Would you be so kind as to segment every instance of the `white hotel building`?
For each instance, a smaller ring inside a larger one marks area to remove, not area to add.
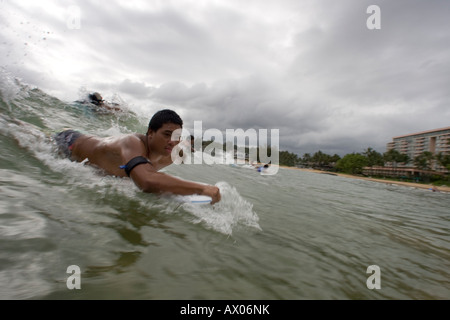
[[[449,142],[450,138],[450,126],[445,128],[437,129],[393,137],[393,141],[387,144],[387,151],[394,149],[401,153],[408,155],[411,160],[422,153],[428,151],[435,155],[441,153],[444,155],[450,154],[450,146]]]
[[[368,167],[364,168],[363,173],[367,175],[400,176],[413,177],[417,177],[426,172],[422,170],[417,169],[414,164],[413,159],[419,155],[426,151],[431,152],[434,156],[440,153],[443,155],[450,155],[450,127],[431,130],[393,137],[393,141],[387,144],[387,151],[394,149],[400,153],[408,155],[410,161],[405,164],[399,164],[394,167],[390,166],[380,167]],[[440,165],[436,160],[433,160],[431,166],[433,172],[443,174],[448,172],[448,170]]]

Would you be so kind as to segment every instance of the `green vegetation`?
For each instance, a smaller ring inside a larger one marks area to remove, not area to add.
[[[304,154],[303,158],[299,159],[300,160],[298,164],[304,167],[308,167],[332,171],[335,171],[335,167],[336,163],[340,160],[340,156],[336,154],[332,156],[324,153],[319,150],[312,156],[308,153]]]
[[[370,147],[362,153],[366,157],[367,161],[367,166],[383,166],[384,164],[384,159],[383,155],[379,153]]]
[[[408,156],[408,155],[400,153],[396,150],[392,149],[383,154],[384,166],[387,162],[388,163],[392,164],[393,167],[397,167],[397,164],[400,163],[407,164],[410,160]]]
[[[289,152],[287,151],[280,151],[279,154],[279,161],[280,165],[285,166],[296,166],[299,161],[299,159],[297,155]]]
[[[351,153],[353,154],[348,154],[343,157],[342,159],[337,162],[336,167],[338,170],[346,173],[355,174],[361,174],[364,167],[368,165],[369,161],[367,157],[361,154],[357,153]]]
[[[438,162],[439,163],[444,167],[446,167],[449,171],[450,169],[450,155],[444,155],[441,153],[440,153],[436,155],[435,158]]]
[[[432,153],[427,151],[425,152],[424,152],[413,159],[413,162],[416,167],[422,170],[431,170],[431,161],[432,161],[434,157]]]

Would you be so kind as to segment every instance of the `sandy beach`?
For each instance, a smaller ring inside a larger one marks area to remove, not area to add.
[[[416,188],[426,189],[430,189],[434,188],[436,190],[434,191],[450,193],[450,187],[444,186],[436,186],[429,184],[416,183],[412,182],[407,182],[388,180],[373,178],[358,176],[348,174],[338,173],[323,171],[312,169],[300,168],[284,166],[280,166],[280,168],[298,170],[316,173],[321,174],[330,174],[344,177],[348,178],[365,180],[382,183],[394,185],[399,185]]]

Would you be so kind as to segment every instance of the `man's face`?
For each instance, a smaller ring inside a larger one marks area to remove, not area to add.
[[[148,134],[148,139],[150,149],[150,153],[157,153],[161,155],[166,156],[171,155],[172,149],[179,143],[181,132],[182,126],[172,123],[166,123],[161,127],[156,132],[149,129]]]

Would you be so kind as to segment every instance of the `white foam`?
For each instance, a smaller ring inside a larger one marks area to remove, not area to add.
[[[258,223],[259,222],[259,218],[253,210],[253,205],[242,197],[240,195],[236,189],[225,182],[220,182],[215,185],[220,188],[221,196],[221,201],[213,205],[199,205],[187,203],[183,204],[183,208],[189,212],[194,216],[193,223],[203,223],[206,227],[227,235],[231,235],[234,229],[241,227],[247,227],[261,231],[262,230]]]

